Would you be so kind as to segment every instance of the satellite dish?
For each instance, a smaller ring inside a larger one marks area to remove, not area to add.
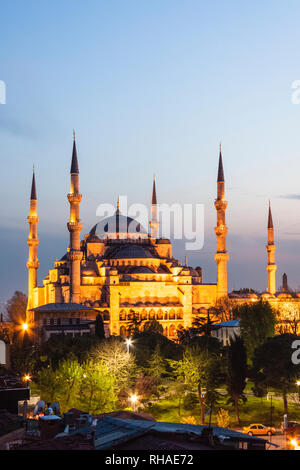
[[[45,402],[43,400],[39,400],[35,406],[33,414],[33,416],[35,416],[40,412],[44,412],[45,408]]]
[[[54,414],[57,415],[59,414],[60,408],[59,403],[57,402],[53,402],[51,406],[52,409]]]

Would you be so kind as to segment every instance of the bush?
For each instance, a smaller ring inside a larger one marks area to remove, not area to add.
[[[230,421],[230,417],[228,411],[224,409],[220,408],[217,414],[217,422],[219,427],[222,427],[227,428],[229,425]]]

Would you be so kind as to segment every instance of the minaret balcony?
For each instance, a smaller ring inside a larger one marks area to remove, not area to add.
[[[34,261],[28,260],[27,264],[27,268],[30,269],[38,269],[39,267],[39,262],[38,260]]]
[[[68,256],[69,261],[77,261],[82,259],[83,255],[83,253],[81,251],[77,250],[72,250],[68,253],[67,257]]]
[[[75,221],[77,222],[68,222],[67,225],[69,232],[75,231],[73,232],[80,231],[81,231],[83,224],[79,221]]]
[[[31,215],[27,217],[27,220],[29,224],[37,224],[39,221],[39,217],[37,216]]]
[[[214,228],[214,229],[216,236],[220,236],[224,235],[223,236],[227,234],[228,232],[228,228],[227,226],[222,224],[223,225],[219,225]]]
[[[222,210],[224,210],[225,211],[227,207],[228,203],[227,201],[223,199],[219,199],[217,198],[214,203],[215,205],[215,207],[217,211]]]
[[[30,238],[30,236],[27,240],[27,244],[30,246],[38,246],[39,242],[39,239],[37,238]]]
[[[81,202],[82,198],[82,194],[78,193],[69,193],[67,196],[68,200],[70,204],[74,203],[79,204]]]

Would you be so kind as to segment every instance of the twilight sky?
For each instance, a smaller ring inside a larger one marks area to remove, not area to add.
[[[69,210],[67,198],[73,127],[76,131],[82,195],[81,216],[86,234],[96,221],[96,208],[101,203],[115,203],[118,194],[128,195],[129,202],[150,203],[153,172],[157,177],[157,192],[159,203],[203,203],[205,207],[205,241],[203,250],[187,253],[189,264],[200,265],[204,268],[204,282],[216,282],[214,224],[218,146],[221,139],[226,183],[229,262],[228,266],[229,288],[250,287],[265,290],[267,283],[265,243],[268,199],[271,200],[275,230],[278,287],[284,271],[292,288],[300,288],[300,105],[291,104],[292,82],[300,78],[299,52],[300,38],[299,18],[300,6],[299,0],[230,1],[202,0],[50,0],[15,0],[1,4],[0,53],[0,78],[7,86],[6,105],[0,104],[0,177],[1,225],[0,302],[4,302],[16,289],[27,291],[26,271],[29,198],[32,168],[35,163],[38,190],[40,282],[55,260],[65,253],[68,242],[67,220]],[[173,256],[184,259],[183,243],[176,243]]]

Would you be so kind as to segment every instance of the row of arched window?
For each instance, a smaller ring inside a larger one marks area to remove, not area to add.
[[[167,337],[176,339],[177,337],[177,330],[179,330],[183,328],[183,326],[181,325],[176,325],[172,324],[168,327],[169,326],[164,327],[164,331],[163,334]],[[126,336],[130,336],[131,332],[130,328],[126,328],[126,326],[122,325],[120,328],[120,335],[126,337]],[[140,328],[141,330],[144,328]]]
[[[122,309],[119,314],[119,321],[129,321],[134,319],[141,320],[174,320],[183,319],[183,313],[182,309],[166,311],[165,312],[161,309],[156,312],[152,309],[150,311],[142,310],[142,312],[128,311]]]

